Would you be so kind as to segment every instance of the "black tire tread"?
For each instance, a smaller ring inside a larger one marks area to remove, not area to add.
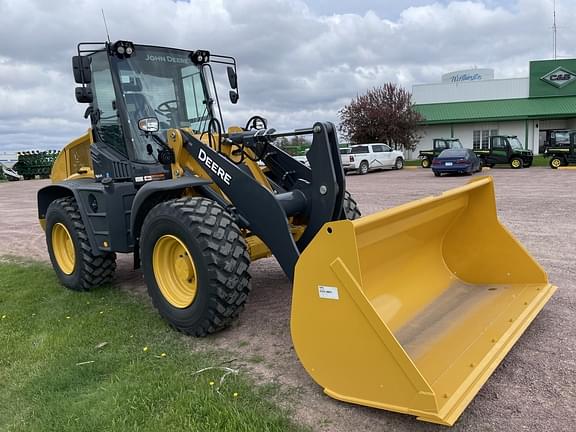
[[[356,202],[348,191],[345,191],[344,194],[343,205],[343,209],[345,217],[349,220],[353,220],[357,219],[361,217],[361,213]]]
[[[214,289],[210,299],[208,308],[204,313],[205,317],[200,324],[190,327],[178,325],[170,321],[170,317],[163,314],[159,303],[155,296],[150,295],[154,306],[167,321],[171,327],[185,334],[197,337],[202,337],[216,332],[228,326],[240,313],[244,307],[251,289],[248,270],[250,263],[250,258],[244,237],[230,214],[214,201],[209,199],[196,197],[194,198],[186,197],[162,202],[153,208],[145,219],[142,229],[143,235],[160,213],[166,212],[180,218],[184,221],[202,247],[203,255],[206,260],[210,283]],[[149,294],[151,289],[148,284]]]
[[[73,224],[73,228],[80,242],[81,252],[81,273],[80,284],[73,286],[66,286],[74,291],[88,291],[94,288],[110,282],[116,269],[116,253],[108,253],[100,255],[94,255],[87,234],[76,200],[72,197],[65,197],[53,201],[50,206],[58,206],[66,212]],[[47,240],[52,237],[47,235]]]

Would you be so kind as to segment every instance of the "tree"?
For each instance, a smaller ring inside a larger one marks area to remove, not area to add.
[[[393,83],[387,83],[382,86],[368,90],[366,94],[358,96],[347,105],[339,111],[340,123],[339,130],[353,143],[362,143],[381,142],[404,149],[414,150],[420,137],[417,132],[417,123],[424,119],[414,108],[411,98],[411,93]]]

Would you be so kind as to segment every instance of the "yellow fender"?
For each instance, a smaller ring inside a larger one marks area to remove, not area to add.
[[[546,273],[497,218],[492,177],[479,177],[467,185],[356,220],[327,223],[302,254],[296,266],[291,317],[291,332],[296,351],[306,370],[330,397],[344,401],[417,416],[421,420],[447,425],[454,423],[504,357],[552,295],[556,288],[548,283]]]

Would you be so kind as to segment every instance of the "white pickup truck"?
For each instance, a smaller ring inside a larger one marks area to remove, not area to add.
[[[402,152],[393,149],[386,144],[378,143],[372,144],[360,144],[345,148],[340,149],[342,164],[345,172],[355,171],[361,174],[366,174],[368,171],[376,169],[402,169],[404,166],[404,157]]]

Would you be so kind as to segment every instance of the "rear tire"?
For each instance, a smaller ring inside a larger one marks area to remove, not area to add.
[[[93,288],[110,282],[116,268],[116,253],[104,253],[100,255],[94,255],[76,202],[73,196],[54,200],[48,208],[46,215],[46,240],[49,254],[52,265],[61,283],[68,288],[77,291],[87,291]],[[63,236],[59,242],[59,236]]]
[[[557,169],[565,164],[562,158],[556,156],[552,158],[551,158],[549,162],[549,166],[553,169]]]
[[[248,272],[250,258],[245,241],[240,230],[229,213],[214,201],[203,198],[194,197],[177,199],[163,202],[155,206],[149,213],[144,221],[140,243],[142,266],[150,297],[154,305],[164,319],[174,328],[186,334],[199,337],[205,336],[227,327],[239,314],[246,302],[250,291],[250,276]],[[164,238],[172,238],[182,245],[188,259],[192,263],[192,267],[185,267],[183,280],[194,281],[193,294],[182,303],[176,303],[169,290],[174,290],[177,300],[179,295],[177,283],[170,284],[174,280],[164,276],[171,268],[175,269],[175,273],[179,278],[183,270],[176,255],[174,260],[167,259],[165,255],[158,256],[157,249]],[[155,265],[161,259],[168,265]]]
[[[343,204],[343,210],[345,218],[349,220],[353,220],[357,219],[361,217],[361,213],[356,202],[348,191],[345,191],[344,195]]]
[[[515,169],[519,169],[523,168],[523,160],[520,158],[514,157],[510,162],[510,164],[511,168]]]
[[[395,162],[394,169],[399,170],[403,169],[404,165],[404,161],[403,158],[399,157],[398,157]]]
[[[362,161],[359,167],[359,169],[358,171],[360,175],[364,175],[368,173],[369,169],[369,165],[367,161]]]
[[[431,164],[431,161],[427,158],[425,158],[421,160],[421,167],[424,168],[430,168]]]

